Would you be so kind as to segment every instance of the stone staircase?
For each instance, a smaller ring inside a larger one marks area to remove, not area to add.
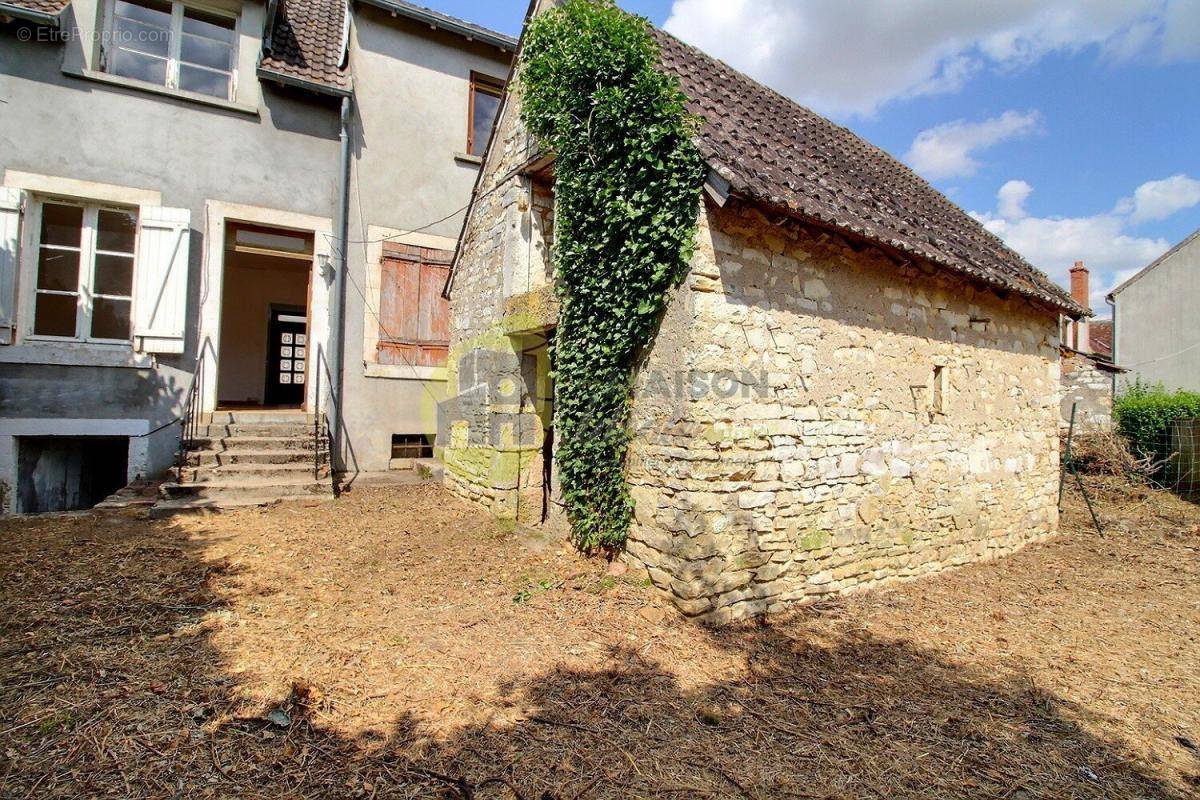
[[[163,517],[182,512],[212,511],[292,500],[320,501],[333,498],[333,486],[329,466],[327,437],[314,442],[313,419],[303,412],[225,411],[215,413],[201,424],[185,457],[183,467],[172,471],[174,480],[161,484],[159,501],[149,510],[152,517]],[[315,447],[321,447],[323,465],[319,471],[314,471]]]

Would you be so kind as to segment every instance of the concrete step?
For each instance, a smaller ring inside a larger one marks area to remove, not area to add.
[[[220,451],[218,452],[265,450],[298,450],[311,452],[314,448],[313,436],[259,436],[245,435],[241,436],[196,437],[192,442],[192,451]]]
[[[196,435],[212,438],[248,436],[303,437],[313,437],[314,430],[312,424],[278,424],[214,424],[197,426]]]
[[[250,410],[241,411],[221,411],[213,412],[209,418],[201,421],[212,424],[306,424],[311,425],[314,416],[301,411],[289,410],[268,411]]]
[[[314,505],[334,501],[332,493],[326,494],[294,495],[269,495],[249,496],[214,499],[204,498],[187,498],[161,499],[149,509],[149,516],[153,519],[167,518],[176,514],[197,513],[216,513],[237,508],[260,507],[284,502],[303,505]]]
[[[210,467],[243,464],[281,464],[302,463],[313,464],[313,449],[294,448],[290,449],[235,449],[225,450],[215,449],[193,450],[187,454],[186,467]]]
[[[311,459],[306,461],[287,463],[243,463],[224,465],[210,465],[184,468],[181,475],[177,476],[179,483],[213,482],[225,482],[240,481],[244,479],[266,479],[289,478],[308,476],[316,480],[326,477],[329,473],[329,467],[327,463],[322,466],[318,476],[314,474],[314,465]]]
[[[331,479],[314,480],[310,472],[293,476],[277,477],[223,476],[219,479],[190,482],[165,482],[161,488],[162,497],[169,499],[188,498],[222,501],[229,499],[252,497],[278,497],[312,495],[332,493]]]

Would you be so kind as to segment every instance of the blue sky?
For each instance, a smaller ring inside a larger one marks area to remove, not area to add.
[[[1056,280],[1066,283],[1066,270],[1077,257],[1093,268],[1093,306],[1104,316],[1103,293],[1200,226],[1200,0],[908,0],[848,0],[621,0],[620,4],[851,129],[905,161]],[[527,0],[430,0],[435,9],[517,35]]]

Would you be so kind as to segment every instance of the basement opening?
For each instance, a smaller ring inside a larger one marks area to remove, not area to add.
[[[37,513],[81,510],[91,508],[127,484],[129,438],[125,437],[18,437],[17,513]]]
[[[425,459],[432,459],[434,455],[433,435],[406,433],[408,434],[392,434],[391,439],[391,460],[388,466],[392,469],[409,469],[413,467],[416,460]]]

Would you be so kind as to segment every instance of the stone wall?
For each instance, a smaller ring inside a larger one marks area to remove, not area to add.
[[[549,232],[552,227],[552,205],[547,186],[525,167],[537,156],[536,147],[519,121],[519,93],[509,93],[485,164],[455,266],[450,306],[451,338],[448,365],[448,400],[439,405],[437,447],[445,466],[446,485],[458,495],[480,503],[499,517],[529,522],[540,521],[542,514],[542,452],[549,415],[545,342],[556,316],[556,305],[549,284]]]
[[[639,378],[629,476],[637,514],[627,552],[686,614],[722,621],[779,608],[786,603],[903,579],[1007,553],[1055,532],[1058,465],[1059,364],[1056,316],[1016,298],[1003,299],[933,270],[895,263],[876,250],[856,251],[835,237],[795,225],[771,224],[758,211],[708,208],[703,212],[694,269],[673,301]]]
[[[1113,380],[1116,370],[1112,367],[1104,367],[1088,355],[1063,347],[1060,356],[1063,393],[1059,423],[1064,430],[1069,427],[1073,405],[1077,400],[1076,429],[1110,428],[1112,424]]]
[[[626,555],[687,614],[719,622],[834,593],[900,580],[1007,553],[1055,532],[1060,388],[1056,315],[1018,298],[1005,299],[922,264],[901,264],[871,248],[853,248],[837,237],[799,224],[772,220],[733,201],[724,210],[703,203],[694,267],[674,296],[638,375],[628,476],[637,512]],[[449,399],[440,409],[438,443],[450,489],[506,518],[537,523],[544,507],[542,454],[549,411],[527,361],[555,325],[548,247],[553,220],[536,168],[537,153],[518,120],[519,95],[507,97],[465,230],[452,285]]]

